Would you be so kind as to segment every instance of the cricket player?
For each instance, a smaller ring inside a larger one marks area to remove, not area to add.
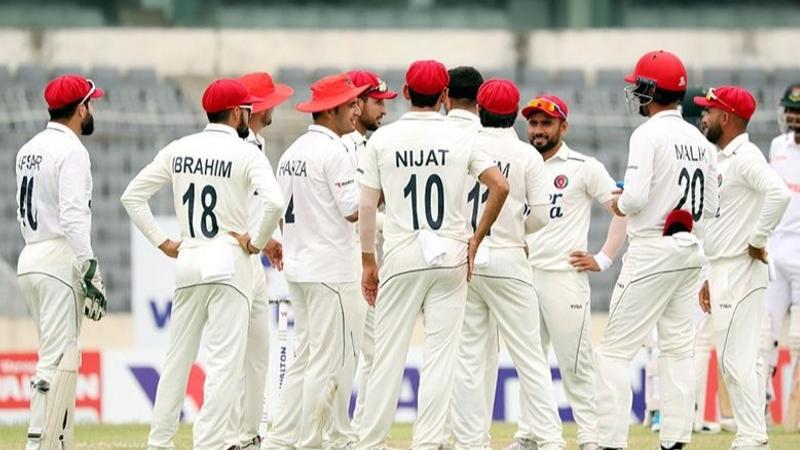
[[[168,256],[177,259],[176,284],[170,328],[170,342],[157,391],[148,445],[150,449],[171,449],[179,420],[190,368],[197,355],[201,336],[204,340],[207,359],[203,405],[194,423],[194,449],[239,448],[239,426],[231,421],[233,410],[239,403],[251,304],[253,300],[253,273],[250,255],[265,247],[282,214],[283,198],[266,159],[258,149],[242,140],[248,135],[249,110],[262,99],[252,96],[239,80],[222,78],[211,83],[204,92],[202,104],[210,122],[203,131],[174,141],[165,147],[129,184],[120,200],[136,226],[150,242]],[[181,236],[179,241],[171,240],[155,221],[147,201],[166,184],[171,184]],[[261,203],[259,223],[250,239],[246,199],[256,190]]]
[[[435,60],[413,62],[405,74],[404,97],[411,101],[411,111],[392,124],[382,127],[373,134],[359,161],[359,181],[361,185],[359,216],[363,268],[362,293],[369,304],[374,305],[375,359],[367,386],[364,420],[360,428],[358,448],[381,448],[394,419],[407,352],[418,314],[422,312],[425,331],[424,358],[419,387],[418,415],[413,432],[411,448],[438,448],[442,443],[449,412],[459,338],[463,321],[468,281],[471,277],[475,253],[497,217],[509,191],[508,183],[491,158],[474,147],[475,137],[446,122],[438,112],[446,98],[449,76],[444,66]],[[464,178],[467,173],[477,177],[489,190],[485,208],[473,235],[469,237],[464,210]],[[384,258],[379,277],[375,254],[375,214],[382,191],[385,198]]]
[[[259,253],[250,256],[253,275],[253,298],[249,318],[245,356],[245,369],[243,375],[243,386],[240,403],[234,408],[233,422],[239,425],[239,438],[242,448],[260,448],[262,438],[259,434],[259,425],[263,413],[265,388],[269,358],[269,299],[266,274]],[[263,154],[265,147],[265,140],[259,133],[272,122],[273,109],[287,100],[293,93],[293,89],[287,85],[275,83],[267,72],[253,72],[239,78],[252,96],[262,98],[253,104],[248,124],[249,131],[245,142],[252,144]],[[248,202],[249,230],[252,235],[256,234],[260,216],[260,201],[258,192],[254,190],[251,194]],[[282,247],[278,240],[271,238],[264,250],[264,254],[278,267],[282,267]],[[274,173],[270,164],[270,172]]]
[[[541,314],[541,342],[546,354],[548,346],[552,343],[559,365],[561,376],[578,428],[577,441],[581,450],[597,448],[597,409],[594,396],[595,367],[591,339],[590,289],[587,271],[605,271],[611,266],[625,241],[625,219],[613,216],[605,245],[597,254],[587,253],[592,201],[596,200],[613,215],[611,208],[612,192],[618,188],[601,162],[570,148],[563,139],[568,131],[568,106],[561,98],[551,95],[540,95],[531,100],[521,113],[528,120],[528,137],[530,142],[543,157],[546,177],[545,191],[548,196],[548,211],[549,223],[540,230],[528,235],[529,261],[532,268]]]
[[[630,362],[656,326],[659,338],[659,370],[661,381],[661,415],[660,444],[662,449],[681,449],[690,441],[694,414],[693,326],[692,309],[699,287],[701,269],[705,261],[700,243],[695,234],[702,236],[703,222],[717,212],[717,190],[714,149],[697,129],[683,120],[677,108],[686,91],[687,77],[684,65],[675,54],[660,50],[649,52],[640,58],[633,72],[624,79],[631,84],[626,90],[630,106],[649,119],[632,133],[623,194],[612,197],[612,208],[617,216],[628,216],[627,229],[629,244],[611,301],[608,324],[597,350],[596,392],[599,444],[601,448],[626,448],[632,397],[628,367]]]
[[[767,239],[777,226],[790,200],[790,192],[783,181],[768,164],[758,147],[749,141],[746,126],[756,108],[756,101],[750,92],[737,86],[723,86],[709,89],[705,97],[694,97],[694,102],[708,110],[702,121],[702,128],[709,141],[718,147],[719,208],[715,219],[709,222],[704,243],[705,252],[710,262],[710,276],[700,292],[700,304],[704,311],[711,314],[721,370],[730,395],[737,431],[731,449],[768,449],[764,410],[766,396],[763,378],[766,369],[760,356],[761,328],[765,312],[763,297],[769,281],[769,273],[766,248]]]
[[[351,132],[360,113],[356,98],[369,87],[356,87],[345,73],[323,78],[311,85],[311,101],[297,104],[298,111],[312,114],[314,123],[283,154],[279,162],[278,180],[287,203],[283,224],[284,272],[290,293],[295,320],[295,360],[287,371],[278,402],[278,410],[264,448],[323,448],[323,435],[334,412],[334,398],[339,389],[351,390],[352,378],[347,386],[340,385],[340,373],[356,360],[358,343],[355,336],[360,335],[366,308],[359,295],[358,276],[359,272],[354,222],[358,220],[359,189],[355,179],[355,167],[340,137]]]
[[[473,67],[469,66],[460,66],[447,71],[450,78],[448,85],[448,95],[444,105],[447,114],[446,119],[458,127],[468,131],[475,132],[481,128],[481,123],[478,114],[477,93],[484,80],[480,72]]]
[[[770,380],[774,373],[777,362],[778,340],[785,315],[789,310],[788,344],[791,356],[791,367],[796,367],[800,354],[800,264],[797,257],[800,251],[800,83],[796,83],[788,87],[781,100],[781,124],[783,133],[772,140],[769,153],[771,166],[783,180],[791,192],[791,201],[781,221],[769,241],[768,247],[775,270],[775,278],[770,284],[765,294],[767,309],[771,321],[770,366],[768,374]]]
[[[374,308],[366,304],[365,320],[359,346],[360,356],[357,363],[360,379],[353,418],[351,424],[349,416],[351,389],[341,389],[337,391],[335,413],[332,422],[333,429],[329,432],[330,447],[340,448],[350,443],[354,445],[358,438],[357,430],[363,419],[366,388],[374,358]],[[386,101],[396,99],[398,93],[389,89],[387,84],[374,72],[363,70],[354,70],[347,73],[356,86],[369,86],[358,98],[360,114],[356,120],[354,131],[341,137],[352,159],[355,168],[358,164],[358,155],[365,148],[367,141],[367,134],[375,131],[381,126],[381,122],[386,115]],[[352,386],[356,362],[348,358],[348,367],[343,371],[340,380],[341,386]],[[382,231],[383,213],[377,212],[377,231]],[[360,254],[357,262],[360,270]]]
[[[26,450],[74,449],[73,429],[77,374],[81,361],[78,339],[83,315],[98,322],[106,313],[106,295],[99,268],[91,244],[91,215],[92,180],[89,154],[80,137],[91,135],[94,129],[92,101],[103,96],[105,92],[90,80],[78,75],[63,75],[49,82],[44,91],[50,120],[45,128],[22,147],[16,155],[17,217],[25,245],[18,259],[17,274],[21,290],[36,326],[39,343],[36,371],[31,381],[30,418]]]
[[[526,253],[525,234],[542,228],[547,222],[548,208],[542,157],[530,145],[519,140],[513,128],[518,112],[519,91],[510,80],[492,79],[482,84],[477,95],[481,125],[476,141],[477,148],[493,158],[510,184],[510,192],[502,211],[478,250],[473,281],[469,285],[461,345],[459,350],[452,410],[456,448],[492,448],[489,436],[492,412],[485,409],[494,403],[497,367],[497,335],[502,334],[520,378],[520,394],[526,426],[519,429],[511,448],[528,449],[562,449],[564,445],[548,362],[541,343],[538,298]],[[471,180],[465,213],[475,225],[483,206],[484,190],[477,181]],[[494,343],[494,348],[487,348],[485,341]],[[494,375],[489,381],[485,380],[491,371]],[[495,365],[486,368],[486,360]],[[485,400],[487,390],[493,394]]]

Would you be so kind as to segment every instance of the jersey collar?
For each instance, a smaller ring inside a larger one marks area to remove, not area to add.
[[[52,130],[63,133],[69,136],[79,140],[78,136],[68,127],[58,122],[51,121],[47,123],[46,128]]]
[[[326,127],[316,124],[312,124],[307,127],[309,132],[321,133],[327,136],[335,141],[341,141],[341,137],[339,136],[330,129]]]
[[[409,111],[401,116],[400,120],[444,120],[444,116],[442,116],[439,112],[431,111]]]
[[[452,109],[447,115],[448,118],[452,119],[469,121],[480,125],[480,118],[475,114],[469,111],[462,109]]]
[[[357,130],[357,129],[347,135],[357,144],[365,144],[367,140],[365,136],[363,135]]]
[[[725,146],[726,147],[720,151],[726,157],[730,157],[740,146],[749,141],[749,133],[742,133],[735,138]]]
[[[211,131],[212,132],[220,132],[232,135],[233,136],[238,137],[238,132],[232,127],[224,124],[216,123],[208,123],[204,129],[205,132]]]
[[[664,118],[671,117],[676,117],[681,119],[682,121],[682,116],[680,112],[676,109],[669,109],[667,110],[661,111],[650,117],[650,119]]]

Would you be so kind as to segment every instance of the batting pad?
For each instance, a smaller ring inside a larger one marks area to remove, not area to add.
[[[57,368],[56,374],[48,392],[45,394],[46,400],[45,420],[41,440],[41,450],[71,450],[75,448],[73,435],[74,427],[75,399],[77,376],[77,372],[81,362],[81,355],[76,345],[66,349]]]

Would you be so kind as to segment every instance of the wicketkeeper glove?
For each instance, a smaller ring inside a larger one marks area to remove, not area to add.
[[[84,297],[84,308],[83,312],[85,316],[95,321],[99,321],[106,313],[106,295],[104,285],[98,267],[97,259],[92,258],[82,262],[78,262],[73,266],[74,274],[78,282],[80,292]]]

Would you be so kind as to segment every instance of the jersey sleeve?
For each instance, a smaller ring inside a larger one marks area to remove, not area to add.
[[[620,211],[626,215],[636,214],[644,208],[648,201],[652,181],[655,150],[655,141],[640,129],[632,134],[629,145],[629,153],[624,182],[624,190],[619,199],[618,204]]]
[[[58,183],[59,220],[67,241],[79,262],[94,256],[90,241],[91,229],[91,212],[90,208],[91,194],[89,187],[91,183],[90,162],[88,154],[85,150],[75,148],[68,151],[59,172]]]
[[[170,146],[167,146],[158,153],[152,162],[143,168],[128,185],[121,197],[122,203],[135,225],[152,244],[157,247],[167,240],[168,236],[159,226],[154,218],[148,202],[151,197],[160,190],[163,186],[171,181],[171,174],[169,165],[170,159]]]
[[[586,167],[587,171],[586,186],[586,191],[588,195],[596,200],[600,203],[605,203],[611,200],[613,195],[612,191],[616,189],[615,181],[611,177],[603,164],[599,161],[593,158],[588,158]]]
[[[340,214],[344,217],[350,216],[358,212],[360,194],[356,180],[356,170],[353,166],[350,156],[342,149],[336,149],[327,159],[324,169],[327,183],[330,191],[338,207]]]
[[[754,149],[752,153],[744,153],[739,156],[739,171],[752,190],[763,194],[764,198],[758,220],[754,226],[747,243],[758,248],[762,248],[766,245],[767,239],[779,223],[786,209],[791,198],[791,194],[783,181],[767,163],[759,151]]]
[[[480,174],[491,167],[495,166],[495,161],[486,153],[481,149],[477,148],[474,138],[468,140],[466,145],[469,145],[471,149],[468,164],[468,172],[477,179],[480,175]]]
[[[378,152],[374,144],[375,140],[374,136],[367,144],[365,148],[358,154],[358,167],[356,171],[357,180],[359,183],[374,189],[381,190],[382,188],[380,180],[380,175],[378,161]]]
[[[252,148],[248,148],[250,154],[245,169],[245,174],[249,187],[248,192],[258,192],[258,202],[256,216],[260,219],[254,227],[255,235],[250,238],[253,246],[260,249],[264,248],[277,227],[283,211],[284,199],[279,185],[268,160],[259,152]]]

